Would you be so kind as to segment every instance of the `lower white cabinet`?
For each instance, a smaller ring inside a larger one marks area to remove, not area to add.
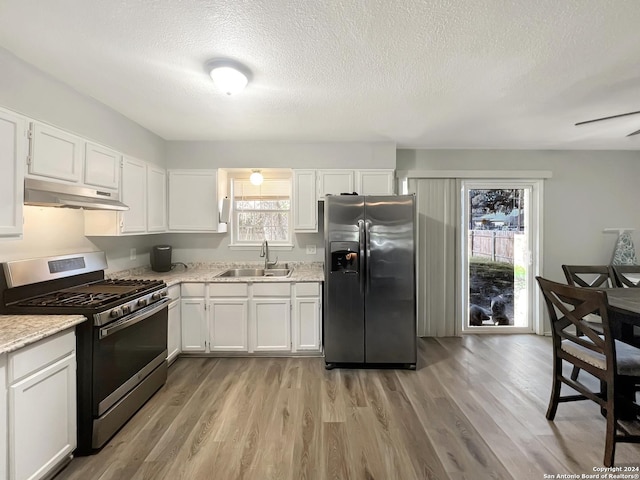
[[[7,474],[8,468],[7,463],[8,447],[7,443],[8,439],[7,421],[8,417],[7,404],[7,386],[6,382],[7,376],[7,354],[0,354],[0,479],[8,478]]]
[[[76,376],[75,331],[71,329],[9,354],[8,359],[8,479],[38,479],[49,475],[64,462],[75,449],[77,444],[76,421]]]
[[[252,289],[251,312],[249,320],[250,330],[250,348],[252,352],[291,351],[291,319],[290,315],[291,305],[291,283],[255,283]]]
[[[209,319],[210,317],[209,345],[210,351],[225,351],[248,352],[248,347],[247,327],[248,319],[248,299],[236,298],[212,298],[209,302]]]
[[[315,352],[320,351],[321,347],[321,327],[322,313],[321,290],[321,284],[317,282],[312,282],[308,283],[296,283],[294,286],[294,297],[292,327],[293,327],[293,343],[292,347],[294,352],[314,351]]]
[[[180,300],[174,300],[169,303],[168,310],[167,350],[167,360],[170,365],[175,360],[181,351],[181,309]]]
[[[206,352],[206,347],[207,326],[206,323],[206,306],[204,298],[181,298],[181,332],[182,352]]]
[[[255,353],[284,352],[321,353],[321,320],[322,316],[321,283],[317,282],[294,283],[284,282],[228,282],[222,283],[183,283],[181,289],[181,351],[185,353]]]

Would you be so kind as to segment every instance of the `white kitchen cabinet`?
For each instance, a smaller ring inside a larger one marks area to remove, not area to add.
[[[209,302],[210,327],[209,336],[210,341],[209,346],[210,351],[233,351],[246,352],[248,349],[247,328],[248,318],[248,299],[230,298],[212,298]]]
[[[321,294],[321,284],[316,282],[308,283],[296,283],[294,286],[294,297],[292,324],[293,343],[292,347],[294,352],[314,351],[318,353],[321,349],[321,315],[322,311]]]
[[[293,228],[295,232],[305,233],[306,232],[318,232],[318,205],[316,189],[316,170],[293,170]]]
[[[168,170],[169,184],[169,230],[181,232],[214,232],[218,231],[219,218],[217,170]]]
[[[103,146],[88,142],[85,147],[84,168],[84,184],[103,189],[118,191],[120,179],[121,160],[122,156],[120,153]]]
[[[213,352],[218,351],[248,352],[248,323],[249,285],[245,283],[210,283],[209,288],[209,350]]]
[[[197,352],[201,353],[206,352],[207,326],[206,301],[206,283],[183,283],[181,286],[181,332],[182,352]]]
[[[70,182],[81,182],[81,177],[84,142],[81,138],[51,126],[32,121],[30,133],[30,149],[28,163],[28,176],[43,177]]]
[[[291,307],[291,288],[289,283],[253,283],[252,290],[251,311],[249,320],[250,330],[250,352],[291,351],[291,319],[290,315]]]
[[[356,178],[355,191],[361,195],[392,195],[394,192],[394,170],[389,170],[378,169],[376,170],[356,170]]]
[[[0,479],[8,478],[8,467],[7,463],[8,449],[8,431],[7,427],[8,413],[7,402],[8,396],[6,380],[7,378],[7,354],[0,354]]]
[[[323,199],[327,194],[338,195],[342,193],[351,193],[355,191],[354,172],[353,170],[347,170],[334,169],[330,170],[317,170],[318,182],[318,198]]]
[[[130,208],[128,211],[121,212],[121,229],[122,233],[145,233],[147,226],[146,222],[147,190],[147,167],[146,163],[140,160],[125,156],[123,159],[122,176],[121,201]]]
[[[9,479],[38,479],[48,476],[70,458],[77,445],[76,432],[76,376],[75,331],[71,329],[9,354],[8,361],[8,376],[10,384],[8,393],[9,445]]]
[[[175,361],[181,350],[181,309],[180,300],[178,299],[170,302],[168,306],[168,319],[167,342],[167,360],[169,364],[173,363]]]
[[[122,162],[120,195],[122,202],[128,206],[130,210],[121,212],[98,210],[85,210],[85,236],[114,236],[166,232],[166,173],[164,169],[137,159],[124,156]]]
[[[147,167],[147,198],[146,202],[147,208],[147,232],[154,233],[165,232],[167,228],[166,212],[167,198],[166,173],[164,169],[149,164]]]
[[[24,171],[24,166],[27,153],[26,121],[22,118],[0,109],[0,164],[2,172],[0,176],[0,237],[18,237],[22,234],[23,224]]]

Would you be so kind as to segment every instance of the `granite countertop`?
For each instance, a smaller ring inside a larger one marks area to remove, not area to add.
[[[286,262],[293,271],[289,277],[218,277],[218,275],[231,268],[263,268],[263,262],[213,262],[211,263],[194,263],[188,264],[186,269],[183,265],[177,265],[171,272],[154,272],[148,267],[143,267],[111,273],[106,275],[110,278],[125,278],[158,279],[166,282],[169,287],[184,282],[209,282],[230,283],[265,282],[269,283],[276,282],[324,282],[323,262]],[[282,268],[280,264],[274,268]]]
[[[0,315],[0,354],[14,351],[19,349],[74,326],[87,320],[84,316],[78,315]]]

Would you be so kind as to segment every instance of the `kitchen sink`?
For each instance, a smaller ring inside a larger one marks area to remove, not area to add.
[[[225,271],[218,275],[218,277],[287,277],[291,275],[293,269],[287,268],[273,268],[268,269],[254,268],[233,268]]]

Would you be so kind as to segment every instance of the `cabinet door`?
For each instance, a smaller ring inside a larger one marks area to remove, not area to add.
[[[318,297],[301,297],[295,299],[294,308],[294,337],[293,346],[296,351],[320,351],[320,301]]]
[[[266,299],[253,299],[252,317],[251,322],[253,331],[251,336],[252,342],[252,351],[291,351],[290,322],[290,313],[291,303],[290,298]]]
[[[206,339],[207,335],[206,328],[206,321],[205,300],[202,298],[198,299],[181,299],[181,330],[182,352],[206,352]]]
[[[84,184],[115,190],[118,190],[120,176],[121,154],[105,147],[87,142],[85,149],[84,178]]]
[[[248,299],[226,298],[214,298],[209,301],[210,329],[210,351],[237,351],[246,352],[248,349],[247,326]]]
[[[293,227],[294,231],[303,232],[318,232],[318,208],[316,188],[316,174],[315,170],[294,170],[293,199],[293,216],[294,214]]]
[[[146,168],[146,163],[142,161],[128,157],[124,157],[123,161],[121,194],[122,202],[129,206],[129,210],[121,213],[122,217],[122,233],[142,233],[146,232],[146,197],[147,193]]]
[[[180,352],[181,346],[181,326],[180,303],[179,299],[170,303],[168,307],[168,314],[167,347],[168,352],[167,359],[169,363],[172,363],[176,358]]]
[[[217,172],[213,170],[169,170],[169,230],[175,231],[216,232],[219,220],[217,194]]]
[[[72,354],[12,385],[9,390],[9,444],[13,446],[9,451],[9,478],[22,479],[43,477],[74,450],[77,444],[76,439],[76,356]]]
[[[351,170],[318,170],[318,198],[323,199],[327,194],[336,195],[343,193],[350,193],[354,191],[354,172]]]
[[[8,395],[6,382],[7,376],[7,354],[0,354],[0,438],[0,478],[4,479],[8,477],[8,469],[7,462],[8,448],[7,443],[8,439],[7,420],[7,401]]]
[[[0,164],[2,168],[2,175],[0,175],[0,236],[18,236],[22,234],[23,222],[24,170],[24,165],[26,157],[26,123],[23,119],[0,110]]]
[[[166,191],[166,174],[165,170],[148,164],[147,169],[147,232],[166,232],[166,204],[167,200]]]
[[[356,180],[356,191],[361,195],[390,195],[394,193],[394,170],[361,170],[357,171]]]
[[[81,178],[81,171],[84,143],[81,138],[50,126],[33,122],[31,126],[31,133],[30,156],[28,174],[75,182],[79,182]]]

